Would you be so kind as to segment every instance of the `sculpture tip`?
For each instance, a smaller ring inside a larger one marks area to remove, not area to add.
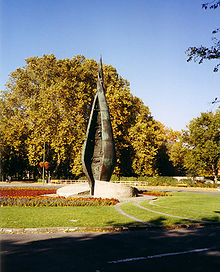
[[[100,55],[100,59],[98,71],[99,78],[103,80],[103,72],[102,59],[102,55]]]

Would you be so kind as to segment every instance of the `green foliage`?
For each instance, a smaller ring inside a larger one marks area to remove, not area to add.
[[[196,179],[192,179],[188,178],[190,179],[182,179],[178,182],[181,184],[182,183],[187,185],[187,187],[194,187],[209,188],[217,188],[218,186],[219,185],[215,184],[203,181],[203,182],[195,180]]]
[[[171,177],[157,176],[153,177],[147,176],[125,177],[121,176],[121,177],[114,175],[111,177],[111,181],[130,181],[130,182],[134,181],[134,186],[137,185],[156,186],[172,186],[176,187],[182,184],[186,185],[188,187],[193,187],[212,188],[216,188],[219,186],[216,184],[211,183],[213,182],[200,181],[191,178],[185,179],[180,179],[178,182],[178,179]]]
[[[184,160],[186,152],[187,151],[183,148],[183,144],[182,141],[179,140],[169,146],[169,150],[168,151],[169,157],[173,164],[173,165],[177,170],[180,174],[181,175],[185,175],[186,171],[186,169],[184,165]]]
[[[113,175],[111,179],[111,181],[133,181],[142,182],[146,184],[146,185],[155,186],[174,186],[178,184],[177,179],[170,177],[155,176],[155,177],[146,176],[126,177],[123,176],[119,177],[115,175]]]
[[[170,177],[163,177],[159,176],[157,177],[138,177],[139,182],[140,181],[143,181],[147,183],[147,185],[154,186],[173,186],[177,185],[177,179]]]
[[[201,116],[192,120],[188,126],[188,130],[183,132],[182,139],[183,149],[186,153],[184,159],[185,167],[194,174],[201,175],[213,175],[216,182],[218,174],[218,169],[220,162],[220,110],[217,110],[215,114],[211,112],[207,113],[201,113]]]
[[[178,142],[181,134],[179,131],[175,131],[171,129],[163,128],[163,132],[165,136],[163,141],[158,150],[158,151],[156,159],[156,163],[158,170],[158,174],[161,176],[185,176],[185,170],[182,164],[178,161],[178,164],[175,164],[172,158],[173,152],[171,152]],[[179,152],[179,150],[176,151]]]
[[[173,163],[175,167],[178,167],[186,170],[187,173],[191,176],[213,176],[216,183],[218,176],[218,170],[220,163],[219,159],[220,157],[220,110],[217,110],[216,113],[209,112],[205,113],[201,113],[200,117],[194,119],[188,124],[187,130],[183,131],[181,136],[177,142],[176,142],[170,147],[169,152],[170,159]]]

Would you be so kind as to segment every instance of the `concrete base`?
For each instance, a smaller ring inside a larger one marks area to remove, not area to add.
[[[80,194],[88,193],[89,196],[90,192],[90,188],[88,183],[77,183],[75,184],[69,185],[62,187],[57,190],[57,194],[58,196],[67,197],[72,197],[76,196]]]
[[[122,199],[129,198],[135,196],[136,196],[136,189],[130,186],[108,182],[102,181],[95,181],[95,185],[94,196],[96,197],[107,198],[111,198]]]
[[[136,196],[136,189],[130,186],[108,182],[102,181],[96,181],[95,184],[94,197],[109,198],[124,199]],[[67,197],[71,197],[78,196],[82,194],[90,194],[90,188],[88,183],[78,183],[76,184],[68,185],[58,189],[57,191],[57,195],[60,196]]]

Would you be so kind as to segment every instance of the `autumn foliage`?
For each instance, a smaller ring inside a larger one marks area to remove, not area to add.
[[[45,55],[41,57],[31,57],[26,60],[26,66],[18,69],[11,73],[7,86],[3,93],[0,106],[1,110],[2,156],[2,165],[3,173],[14,175],[18,172],[22,175],[27,169],[32,172],[40,171],[39,161],[41,168],[45,141],[45,157],[50,163],[51,174],[55,176],[69,176],[78,177],[83,174],[81,163],[81,153],[89,116],[93,99],[96,92],[97,73],[98,63],[92,59],[87,59],[82,56],[77,56],[70,59],[57,60],[54,55]],[[104,83],[106,87],[106,96],[110,111],[117,156],[117,165],[115,169],[115,174],[127,176],[134,175],[154,175],[158,173],[158,168],[156,164],[158,150],[164,139],[164,129],[161,123],[155,121],[148,108],[140,99],[132,95],[130,91],[129,82],[121,77],[112,65],[104,65]],[[45,169],[49,166],[44,163]]]

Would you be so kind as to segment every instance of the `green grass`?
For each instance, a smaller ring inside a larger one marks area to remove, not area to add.
[[[117,213],[114,207],[0,207],[1,218],[0,227],[5,228],[21,228],[52,227],[102,227],[116,225],[121,225],[128,224],[132,222],[132,220]],[[69,220],[77,220],[76,222],[72,222]]]
[[[217,222],[220,221],[220,195],[199,194],[197,193],[172,193],[175,195],[172,197],[168,197],[160,198],[153,203],[159,206],[151,205],[146,201],[141,203],[142,206],[153,210],[174,215],[200,220]]]
[[[154,202],[157,206],[149,204],[149,201],[143,201],[140,205],[154,211],[165,213],[171,215],[184,217],[196,220],[208,221],[213,222],[220,222],[220,195],[214,195],[191,193],[172,193],[175,195],[171,197],[164,197],[158,198],[158,200]],[[186,219],[181,219],[164,215],[162,215],[145,210],[142,209],[135,206],[131,202],[121,205],[122,210],[127,213],[134,216],[139,219],[158,225],[170,226],[178,224],[190,224],[193,222]]]
[[[178,224],[187,224],[192,223],[187,220],[179,219],[162,215],[161,215],[147,211],[135,206],[131,203],[127,203],[122,205],[121,204],[121,209],[125,212],[137,218],[150,223],[153,224],[157,225],[170,226]]]

